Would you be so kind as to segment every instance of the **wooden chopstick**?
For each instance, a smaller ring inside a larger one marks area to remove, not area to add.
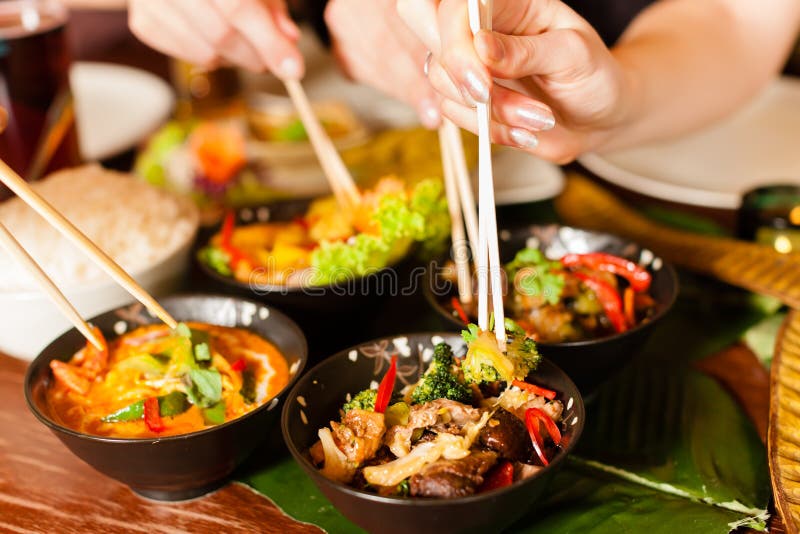
[[[121,286],[156,316],[171,328],[175,328],[178,324],[173,317],[125,271],[104,252],[48,202],[39,195],[14,171],[4,162],[0,159],[0,180],[23,201],[32,208],[65,237],[80,249]],[[110,203],[116,199],[109,199]]]
[[[104,350],[104,345],[95,335],[92,329],[81,317],[77,311],[39,265],[27,252],[2,223],[0,223],[0,244],[20,265],[32,275],[41,288],[66,317],[81,333],[91,343],[99,350]]]
[[[319,161],[339,204],[343,206],[355,206],[360,203],[361,197],[353,179],[337,151],[332,141],[325,131],[318,119],[300,82],[296,80],[284,80],[285,87],[298,113]]]
[[[502,280],[497,233],[491,153],[490,118],[491,101],[484,103],[477,103],[478,135],[479,139],[479,217],[479,230],[477,259],[478,271],[478,284],[479,328],[486,331],[489,327],[488,302],[491,282],[492,307],[494,314],[495,335],[501,348],[505,347],[506,339],[503,300]],[[482,29],[491,29],[492,0],[468,0],[469,22],[474,35]]]
[[[460,130],[450,119],[443,119],[441,128],[444,132],[449,153],[453,163],[453,168],[458,189],[462,212],[471,249],[474,253],[478,246],[478,227],[476,207],[469,171],[464,153]]]
[[[457,273],[457,284],[460,303],[471,303],[473,298],[472,289],[472,274],[470,268],[469,257],[464,226],[464,218],[462,214],[462,206],[459,199],[460,193],[458,185],[458,178],[455,171],[456,159],[450,139],[443,124],[439,129],[439,137],[442,160],[445,188],[451,222],[452,249]]]

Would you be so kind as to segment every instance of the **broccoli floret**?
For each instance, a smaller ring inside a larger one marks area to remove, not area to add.
[[[456,374],[453,370],[454,359],[452,349],[447,343],[439,343],[435,348],[431,363],[428,369],[417,386],[413,390],[411,399],[413,404],[419,404],[439,399],[447,399],[464,403],[472,403],[472,391]]]
[[[462,363],[462,368],[466,382],[485,383],[499,381],[510,382],[516,379],[522,380],[531,372],[536,369],[541,358],[538,352],[534,341],[521,335],[516,335],[509,338],[506,353],[501,352],[497,344],[496,338],[492,332],[479,332],[470,324],[469,332],[471,339],[466,357]]]
[[[343,412],[346,413],[353,409],[359,409],[369,411],[374,411],[376,398],[377,394],[377,390],[371,389],[367,389],[358,393],[349,401],[344,404],[342,408]]]

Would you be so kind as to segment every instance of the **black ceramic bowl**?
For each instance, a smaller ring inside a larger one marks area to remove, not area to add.
[[[262,336],[274,344],[286,358],[290,369],[289,383],[276,397],[242,417],[212,428],[188,434],[148,439],[130,439],[103,437],[80,433],[59,424],[51,418],[44,395],[52,379],[49,364],[53,359],[68,360],[86,341],[76,329],[68,331],[47,346],[29,366],[24,383],[26,400],[31,411],[77,456],[102,473],[128,485],[135,491],[147,497],[160,500],[181,500],[195,497],[216,488],[270,432],[277,430],[278,406],[288,390],[297,380],[307,360],[306,340],[299,328],[285,315],[265,305],[230,297],[203,295],[171,296],[160,301],[163,306],[178,321],[196,321],[225,326],[245,328]],[[122,332],[146,324],[158,322],[138,303],[107,312],[90,320],[110,339]]]
[[[364,317],[378,306],[382,298],[388,294],[387,288],[397,287],[407,267],[404,263],[376,271],[371,274],[323,286],[294,286],[245,283],[218,273],[198,258],[195,253],[195,262],[202,277],[205,288],[254,300],[277,306],[300,325],[311,341],[312,352],[316,354],[323,350],[329,352],[355,342],[358,338],[351,338],[353,330],[341,328],[331,317],[345,313],[354,318]],[[310,203],[307,198],[273,203],[265,206],[239,209],[236,213],[236,225],[270,222],[289,222],[305,214]],[[200,247],[205,246],[219,227],[206,231],[199,237]],[[329,343],[318,345],[322,338]]]
[[[330,501],[349,519],[370,532],[385,534],[478,532],[498,532],[528,511],[545,490],[550,479],[576,444],[583,428],[585,415],[583,401],[575,385],[554,363],[544,359],[535,374],[537,383],[557,391],[565,407],[562,429],[564,446],[554,457],[548,466],[532,477],[501,489],[462,498],[442,499],[383,497],[328,480],[310,462],[307,451],[318,439],[318,430],[338,418],[338,412],[348,393],[353,394],[380,380],[385,372],[392,354],[399,354],[396,390],[416,382],[427,367],[433,346],[443,340],[452,345],[457,355],[465,353],[465,344],[458,334],[451,333],[418,333],[378,339],[337,353],[316,366],[301,378],[287,397],[282,416],[282,432],[287,445],[296,460]]]
[[[550,258],[559,258],[568,253],[604,252],[627,258],[647,267],[652,276],[652,283],[649,293],[656,302],[656,312],[652,318],[623,333],[589,340],[559,343],[536,343],[541,353],[562,368],[575,382],[586,397],[630,360],[642,347],[658,323],[673,305],[678,293],[678,279],[674,269],[652,253],[636,244],[613,235],[558,225],[537,225],[510,230],[504,230],[499,233],[500,260],[504,263],[512,260],[518,251],[527,247],[539,248]],[[437,278],[439,262],[434,262],[429,265],[425,294],[426,298],[442,320],[445,329],[463,330],[464,324],[458,317],[453,315],[447,303],[457,294],[456,287]]]

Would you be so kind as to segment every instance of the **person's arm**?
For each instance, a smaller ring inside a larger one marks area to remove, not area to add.
[[[587,151],[599,151],[633,145],[690,131],[733,111],[770,79],[786,58],[800,23],[800,4],[795,0],[661,0],[636,17],[613,50],[608,50],[591,25],[558,0],[494,0],[493,32],[483,31],[473,38],[470,33],[463,0],[399,0],[401,15],[436,56],[430,71],[431,82],[443,96],[442,112],[460,125],[475,132],[475,115],[471,100],[484,100],[491,90],[493,118],[492,135],[495,142],[517,146],[552,161],[567,162]],[[516,81],[513,90],[492,82],[492,78]],[[438,11],[435,18],[428,15],[432,5]]]
[[[677,135],[703,126],[737,109],[780,71],[796,39],[800,20],[800,3],[796,0],[707,0],[700,2],[689,0],[663,0],[641,13],[631,24],[611,52],[622,66],[631,87],[627,101],[627,119],[612,130],[591,140],[588,150],[605,150]]]

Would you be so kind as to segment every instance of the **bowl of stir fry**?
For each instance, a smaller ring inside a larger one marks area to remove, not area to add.
[[[267,436],[278,417],[280,402],[300,374],[307,359],[306,341],[301,331],[288,317],[265,305],[230,297],[195,295],[162,299],[162,306],[180,322],[174,330],[159,322],[137,303],[105,313],[91,320],[97,336],[105,342],[101,350],[86,342],[77,330],[70,330],[51,343],[30,365],[25,380],[25,395],[30,409],[73,453],[99,471],[130,486],[135,492],[158,500],[179,500],[192,498],[216,488],[235,467]]]
[[[548,481],[577,443],[584,424],[584,404],[575,384],[554,364],[540,356],[532,339],[512,333],[502,348],[491,332],[483,332],[471,324],[462,337],[453,333],[418,333],[378,339],[343,351],[323,361],[306,374],[290,392],[282,414],[283,436],[294,458],[342,513],[369,532],[499,532],[527,511],[545,491]]]
[[[534,338],[541,352],[565,370],[586,395],[611,376],[639,351],[657,324],[673,305],[678,292],[678,280],[674,269],[648,250],[616,236],[557,225],[545,225],[500,231],[499,238],[507,290],[505,296],[506,328]],[[458,300],[454,265],[449,260],[430,263],[425,296],[448,328],[462,328],[477,317],[476,299],[466,303]]]

